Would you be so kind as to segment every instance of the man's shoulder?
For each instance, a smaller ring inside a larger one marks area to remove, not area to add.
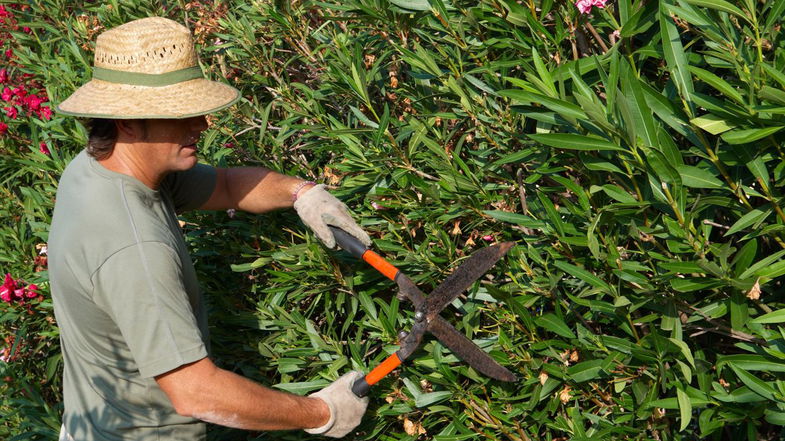
[[[154,191],[144,188],[116,173],[102,170],[102,166],[82,152],[69,164],[60,180],[50,232],[50,250],[66,254],[83,250],[99,260],[101,255],[108,256],[120,249],[141,241],[169,240],[168,226],[156,209],[159,197]]]

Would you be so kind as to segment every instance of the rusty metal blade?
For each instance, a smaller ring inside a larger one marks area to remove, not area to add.
[[[517,380],[514,374],[499,364],[480,348],[443,319],[438,316],[428,324],[428,331],[438,338],[438,340],[453,352],[453,353],[478,371],[489,377],[503,381],[512,382]]]
[[[407,335],[400,344],[400,348],[397,352],[400,360],[405,361],[419,346],[428,327],[428,323],[423,320],[415,324]]]
[[[400,272],[395,276],[395,281],[399,288],[399,293],[398,298],[402,300],[407,299],[415,306],[415,310],[419,310],[424,307],[426,300],[425,296],[414,283],[414,282],[401,272]]]
[[[442,310],[493,266],[500,259],[504,256],[515,243],[510,241],[487,247],[475,252],[464,262],[433,291],[426,297],[425,308],[426,319],[431,320],[439,314]]]

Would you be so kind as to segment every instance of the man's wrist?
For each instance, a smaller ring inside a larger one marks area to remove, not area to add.
[[[297,184],[291,194],[293,203],[299,198],[301,194],[303,194],[312,188],[317,185],[316,182],[310,181],[302,181]]]
[[[327,401],[319,397],[312,397],[310,399],[314,400],[316,409],[316,413],[317,419],[315,420],[318,425],[312,428],[305,428],[306,431],[313,434],[321,434],[328,431],[331,428],[335,421],[335,411]]]

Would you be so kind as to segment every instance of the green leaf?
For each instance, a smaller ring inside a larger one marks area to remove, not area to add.
[[[720,117],[712,114],[707,114],[700,117],[694,118],[690,120],[692,124],[713,135],[717,135],[723,133],[736,127],[736,125],[731,123]]]
[[[675,84],[683,100],[687,103],[689,108],[692,109],[692,96],[694,92],[694,88],[688,68],[689,64],[686,58],[679,31],[674,22],[670,17],[665,7],[666,2],[660,2],[660,16],[659,21],[663,52],[672,80]],[[694,112],[691,111],[691,117]]]
[[[682,182],[684,186],[692,188],[725,188],[725,184],[715,177],[716,176],[706,169],[693,166],[683,165],[676,165],[676,169],[681,177]]]
[[[633,204],[638,204],[639,202],[636,198],[629,193],[623,189],[615,185],[610,184],[606,184],[599,188],[614,200],[622,203]],[[592,191],[596,187],[592,187]]]
[[[739,92],[724,80],[711,72],[694,66],[688,66],[688,69],[700,79],[713,87],[724,95],[742,105],[746,105],[744,99]]]
[[[250,263],[242,264],[234,264],[230,265],[231,270],[235,272],[244,272],[252,270],[258,268],[263,267],[274,260],[271,258],[261,257]]]
[[[739,379],[751,390],[766,399],[774,401],[776,392],[773,386],[746,371],[731,364],[730,366]]]
[[[685,342],[681,340],[673,338],[668,339],[679,348],[682,354],[690,365],[694,370],[695,366],[694,359],[691,351]]]
[[[611,291],[608,284],[595,275],[584,269],[564,261],[555,261],[554,266],[583,281],[597,288],[602,289],[607,292]]]
[[[389,0],[390,4],[392,4],[400,8],[405,10],[416,11],[428,11],[432,8],[427,0]]]
[[[751,143],[771,135],[782,130],[785,126],[775,126],[771,127],[750,129],[739,129],[728,132],[721,135],[721,138],[730,144],[740,144]]]
[[[525,215],[497,210],[483,211],[483,213],[493,218],[501,221],[523,226],[534,229],[542,229],[545,227],[545,223]]]
[[[765,210],[758,209],[754,209],[743,216],[736,221],[724,235],[724,236],[728,236],[746,228],[754,224],[758,224],[763,221],[772,213],[772,209]]]
[[[780,323],[785,322],[785,309],[780,309],[763,315],[756,318],[751,321],[754,323],[765,324],[776,323]]]
[[[682,0],[686,3],[728,13],[733,15],[751,24],[749,17],[739,8],[724,0]]]
[[[719,356],[717,362],[718,368],[724,364],[731,364],[741,369],[749,371],[780,372],[785,372],[785,363],[779,360],[773,360],[761,355],[751,354],[735,354],[735,355]],[[784,317],[782,321],[785,321]]]
[[[770,178],[767,168],[764,161],[763,157],[759,156],[746,164],[747,167],[765,188],[768,189],[768,185]]]
[[[567,373],[571,380],[577,383],[588,381],[598,378],[604,364],[605,360],[601,359],[594,360],[591,360],[578,363],[568,368]]]
[[[627,150],[609,141],[603,139],[575,134],[528,134],[527,136],[537,142],[553,147],[572,150],[595,151],[625,151]]]
[[[575,339],[576,335],[572,331],[561,318],[552,313],[548,313],[539,317],[534,321],[537,325],[560,336],[571,339]]]
[[[713,278],[702,278],[693,277],[689,278],[676,278],[669,280],[673,289],[679,292],[691,292],[701,290],[712,289],[724,285],[724,281]]]
[[[692,406],[691,399],[683,389],[683,388],[680,384],[676,389],[680,415],[680,425],[679,432],[684,431],[688,426],[691,420],[692,414]]]
[[[536,49],[532,49],[532,61],[533,61],[538,74],[539,78],[546,87],[551,96],[556,96],[557,93],[552,76],[545,65]]]
[[[785,254],[785,250],[781,250],[760,260],[745,270],[738,278],[742,280],[746,279],[750,277],[757,276],[759,271],[764,268],[768,267],[774,262],[782,258]]]
[[[549,97],[544,95],[525,91],[518,89],[506,89],[498,92],[499,95],[507,97],[524,104],[540,104],[555,112],[569,118],[578,119],[587,119],[587,115],[581,108],[574,104],[554,98]]]

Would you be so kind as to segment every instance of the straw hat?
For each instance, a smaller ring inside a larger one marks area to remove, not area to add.
[[[207,114],[228,107],[240,98],[239,90],[225,84],[205,79],[198,63],[191,34],[187,28],[171,20],[159,17],[152,17],[132,21],[102,33],[97,37],[92,79],[55,108],[62,114],[80,117],[122,119],[158,119],[167,118],[180,119]]]

